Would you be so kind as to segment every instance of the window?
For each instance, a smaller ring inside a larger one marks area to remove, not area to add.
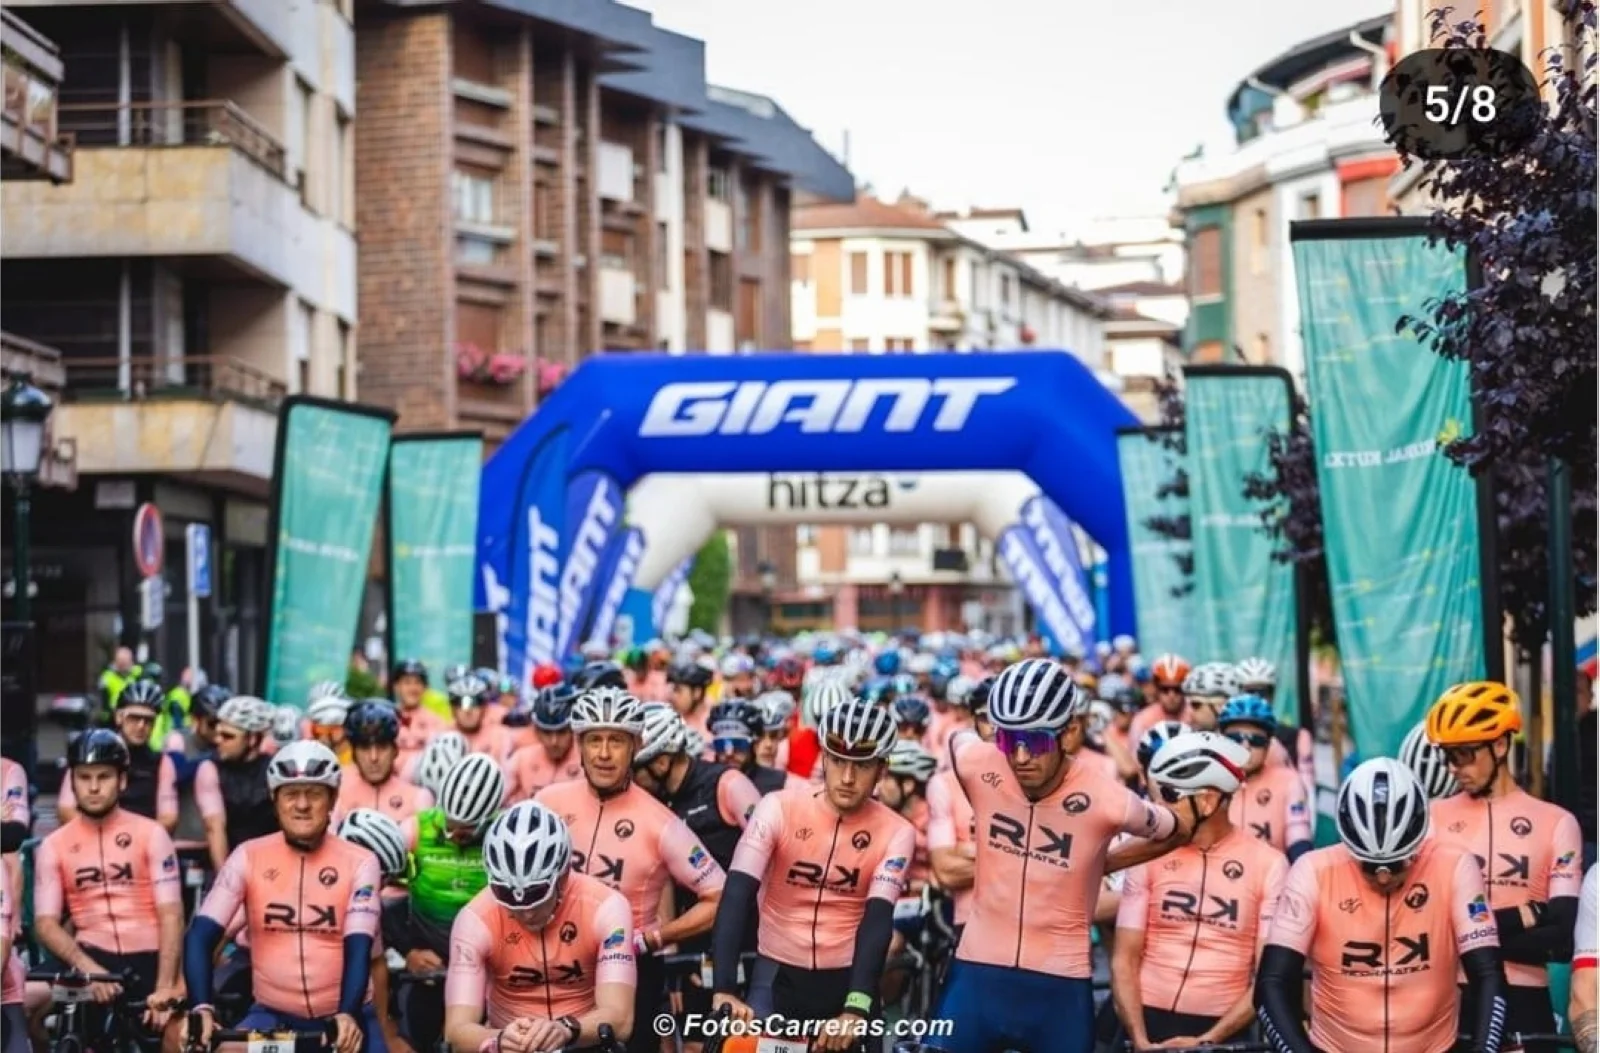
[[[851,339],[849,349],[853,352],[870,352],[870,340],[866,339]]]
[[[947,257],[943,262],[942,295],[948,299],[953,300],[957,298],[956,283],[956,260],[952,257]]]
[[[874,529],[869,526],[866,527],[856,527],[851,529],[848,540],[849,554],[853,556],[870,556],[874,554],[875,546]]]
[[[1250,261],[1251,274],[1257,276],[1265,274],[1267,269],[1270,234],[1267,209],[1259,208],[1254,210],[1252,218],[1252,231]]]
[[[907,298],[912,295],[913,255],[909,252],[891,252],[884,252],[884,295],[889,298]]]
[[[790,260],[791,270],[791,280],[805,286],[811,282],[810,266],[811,258],[809,254],[791,254]]]
[[[708,253],[710,285],[709,294],[709,305],[713,308],[725,311],[731,311],[733,306],[734,290],[734,281],[731,255],[725,253],[713,251]]]
[[[1008,307],[1011,303],[1011,275],[1003,273],[1000,277],[1000,290],[999,294],[1000,304]]]
[[[739,215],[738,248],[743,251],[759,252],[761,248],[761,198],[760,185],[741,180],[739,191]]]
[[[796,543],[798,547],[805,548],[813,547],[817,544],[818,536],[818,528],[813,525],[802,524],[796,527]]]
[[[792,342],[792,349],[796,352],[809,352],[813,350],[812,342],[808,340],[796,340]]]
[[[1189,275],[1191,297],[1219,297],[1222,293],[1222,235],[1219,227],[1207,227],[1194,232],[1190,240]]]
[[[495,183],[493,179],[480,175],[456,170],[453,174],[453,187],[455,202],[455,217],[458,222],[486,225],[493,225],[495,218]]]
[[[669,130],[670,126],[668,122],[662,121],[657,123],[655,129],[656,171],[664,173],[669,170],[668,146],[669,142]]]
[[[707,195],[711,198],[725,202],[731,202],[731,183],[729,174],[725,169],[717,168],[709,168],[707,175]]]
[[[352,370],[354,363],[354,356],[349,325],[342,321],[337,321],[339,362],[337,372],[337,382],[336,396],[342,399],[353,399],[355,395]]]
[[[313,132],[314,117],[313,108],[313,93],[311,88],[295,78],[295,116],[291,118],[291,125],[298,134],[299,161],[301,168],[301,179],[300,194],[302,203],[309,207],[317,201],[311,192],[321,174],[320,168],[313,155],[315,142]]]
[[[655,264],[657,289],[666,290],[670,288],[670,244],[668,224],[659,221],[656,225]]]
[[[885,350],[890,353],[901,352],[910,352],[913,350],[914,342],[912,338],[887,338],[885,342]]]
[[[866,252],[851,252],[850,257],[851,278],[850,289],[852,295],[863,296],[868,293],[868,261]]]
[[[1316,192],[1312,192],[1301,195],[1298,206],[1298,218],[1304,220],[1313,220],[1321,217],[1321,205],[1320,194]]]
[[[920,551],[921,543],[920,529],[916,527],[891,527],[889,534],[889,554],[893,556],[910,556],[915,555]]]
[[[332,210],[335,220],[346,227],[353,228],[355,224],[354,191],[354,155],[351,120],[345,114],[335,111],[335,151],[334,164],[336,195]]]

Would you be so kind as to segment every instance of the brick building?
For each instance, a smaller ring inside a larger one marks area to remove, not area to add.
[[[397,408],[401,430],[467,428],[483,431],[491,449],[534,409],[542,390],[585,356],[600,351],[732,352],[788,346],[789,338],[789,212],[796,190],[836,199],[853,198],[852,177],[770,99],[705,85],[703,43],[654,27],[646,13],[609,1],[501,0],[416,7],[396,0],[367,0],[357,7],[357,218],[360,234],[361,399]]]

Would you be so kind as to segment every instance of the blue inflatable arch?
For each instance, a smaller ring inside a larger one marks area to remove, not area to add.
[[[1138,421],[1074,355],[1058,352],[881,355],[771,354],[744,356],[606,355],[587,359],[489,459],[482,476],[476,606],[499,614],[507,670],[521,676],[530,662],[570,652],[625,534],[623,497],[638,479],[657,472],[1023,471],[1106,551],[1109,565],[1109,619],[1112,632],[1134,632],[1133,588],[1116,433]]]

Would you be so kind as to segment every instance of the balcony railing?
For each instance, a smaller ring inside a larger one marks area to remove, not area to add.
[[[67,356],[61,361],[65,369],[64,400],[74,402],[138,401],[189,399],[247,402],[275,408],[288,394],[286,384],[244,361],[226,356],[187,356],[175,358],[134,357],[126,360],[118,357],[95,358]]]
[[[62,104],[59,108],[60,129],[74,133],[77,147],[135,147],[232,146],[281,179],[286,179],[287,166],[285,148],[261,125],[233,102],[220,100],[107,103]]]

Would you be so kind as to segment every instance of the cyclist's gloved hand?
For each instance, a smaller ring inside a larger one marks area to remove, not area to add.
[[[750,1021],[754,1018],[753,1010],[745,1003],[737,997],[731,994],[714,994],[712,1001],[713,1014],[726,1007],[732,1019],[740,1021]]]

